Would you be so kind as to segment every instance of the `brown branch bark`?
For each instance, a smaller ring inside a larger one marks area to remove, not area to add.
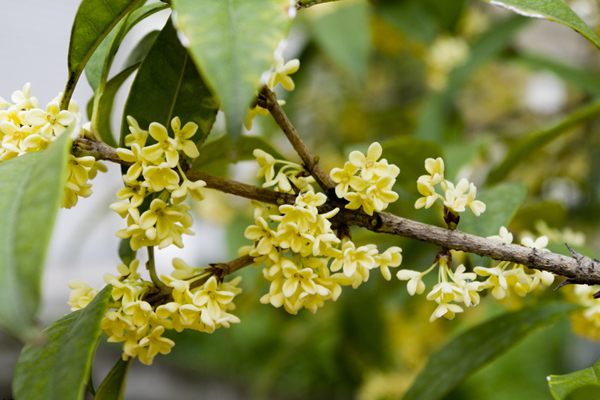
[[[266,189],[224,178],[189,169],[187,169],[186,174],[187,178],[192,181],[202,180],[206,183],[206,187],[230,194],[271,204],[281,205],[284,204],[293,204],[295,200],[295,196]],[[84,138],[77,138],[74,142],[72,149],[72,153],[77,157],[86,156],[92,156],[99,160],[103,160],[112,162],[127,166],[132,164],[121,160],[115,149],[109,146],[104,143]]]
[[[385,212],[369,216],[361,210],[349,210],[342,207],[337,215],[330,219],[334,229],[343,225],[364,227],[374,232],[397,235],[433,244],[444,248],[468,252],[497,260],[513,262],[568,278],[567,283],[573,283],[593,285],[600,284],[600,262],[573,252],[573,258],[553,253],[511,244],[506,244],[462,232],[458,229],[452,230],[421,223],[393,215]],[[208,187],[234,195],[274,204],[293,204],[295,196],[253,186],[188,169],[186,174],[190,180],[204,179]],[[110,146],[79,137],[74,143],[73,152],[76,156],[91,155],[100,160],[105,160],[126,165],[116,154],[115,150]],[[228,266],[225,270],[231,273],[251,264],[251,257],[247,256],[225,264],[216,264]],[[319,208],[321,213],[329,211],[337,206],[331,200]]]

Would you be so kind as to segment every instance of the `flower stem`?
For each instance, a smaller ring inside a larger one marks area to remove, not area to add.
[[[155,267],[154,248],[153,246],[149,246],[147,247],[148,251],[148,261],[146,264],[146,266],[150,274],[151,279],[153,283],[158,289],[162,290],[165,286],[163,282],[159,279],[156,273]]]

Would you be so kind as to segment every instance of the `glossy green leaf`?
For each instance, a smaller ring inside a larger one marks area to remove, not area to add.
[[[121,357],[119,359],[102,383],[98,389],[94,398],[94,400],[121,400],[123,399],[127,375],[132,360],[124,361]]]
[[[564,400],[574,398],[571,395],[585,388],[592,391],[595,395],[600,395],[600,360],[592,366],[569,374],[561,375],[550,375],[548,378],[548,382],[551,393],[556,400]],[[587,399],[597,398],[597,396],[589,397],[588,395]],[[583,399],[584,397],[576,397]],[[591,386],[590,389],[586,387]]]
[[[478,191],[476,199],[482,201],[486,204],[486,211],[477,218],[469,209],[461,214],[458,229],[464,232],[483,237],[498,235],[500,227],[507,226],[527,197],[527,184],[520,182],[506,182],[493,187]]]
[[[71,143],[70,134],[72,127],[44,151],[29,153],[17,158],[0,163],[0,211],[0,288],[0,322],[4,328],[24,341],[32,338],[36,333],[33,320],[40,298],[40,284],[46,252],[57,211],[64,195],[64,186],[69,147]]]
[[[551,303],[522,309],[518,311],[505,314],[488,321],[461,334],[430,357],[428,363],[403,398],[403,400],[436,400],[442,398],[469,376],[513,347],[533,331],[552,324],[568,315],[580,306],[564,303]]]
[[[418,177],[427,173],[424,166],[426,158],[435,158],[442,157],[442,149],[437,143],[429,142],[412,137],[407,136],[382,143],[383,153],[382,157],[388,160],[389,163],[397,165],[400,169],[400,173],[397,178],[397,184],[401,186],[411,193],[418,194],[416,181],[417,182]]]
[[[370,8],[367,3],[355,2],[339,7],[335,11],[329,12],[314,20],[312,27],[313,36],[325,55],[335,62],[341,69],[350,72],[353,77],[361,82],[365,81],[369,59],[372,48],[369,20]]]
[[[232,149],[231,143],[228,136],[224,136],[207,143],[200,148],[200,156],[196,158],[193,164],[193,168],[200,171],[206,171],[221,165],[231,163],[231,158],[230,156]],[[254,149],[260,149],[270,154],[277,159],[287,159],[276,150],[270,143],[261,137],[251,136],[241,136],[235,147],[236,151],[236,161],[255,160],[253,153]]]
[[[115,27],[96,50],[86,66],[86,76],[94,92],[94,106],[91,118],[91,133],[113,147],[117,146],[110,127],[110,118],[112,110],[112,105],[116,91],[129,74],[133,72],[132,65],[126,66],[123,71],[129,73],[116,75],[122,82],[116,87],[107,88],[107,80],[115,56],[123,39],[132,28],[144,19],[169,7],[165,4],[159,3],[154,3],[134,10]],[[138,57],[138,64],[154,42],[144,37],[134,49],[132,54]],[[157,34],[153,34],[149,39],[155,39]],[[112,89],[109,93],[105,93],[108,89]],[[134,61],[128,58],[128,62]],[[109,98],[104,99],[105,95]]]
[[[165,9],[169,6],[160,2],[147,5],[135,10],[118,24],[104,39],[89,60],[85,68],[86,77],[94,92],[98,92],[103,82],[105,82],[114,59],[115,55],[119,48],[122,41],[128,32],[136,25],[144,19],[160,11]]]
[[[111,119],[115,97],[119,89],[131,74],[136,71],[140,64],[138,63],[126,68],[110,80],[107,83],[98,105],[98,124],[97,128],[100,138],[107,144],[113,147],[117,147],[117,143],[112,132]],[[96,98],[91,98],[92,108],[93,110],[93,104]],[[90,108],[88,104],[88,111]]]
[[[419,112],[417,128],[415,134],[418,138],[439,142],[444,139],[444,132],[453,95],[483,64],[496,56],[511,43],[513,36],[530,20],[513,16],[494,25],[471,46],[468,60],[461,66],[456,68],[450,73],[446,88],[438,93],[434,93],[427,99]]]
[[[589,40],[600,50],[600,40],[591,28],[562,0],[482,0],[490,3],[510,10],[520,15],[533,18],[547,19],[553,21],[563,24],[573,29],[581,34]]]
[[[600,117],[600,102],[595,102],[580,109],[552,128],[531,134],[523,138],[512,145],[507,155],[500,165],[490,172],[487,183],[492,184],[501,181],[514,169],[522,162],[527,159],[529,155],[538,150],[563,134],[570,132],[575,128],[583,124],[588,123]]]
[[[68,103],[79,78],[88,61],[96,49],[121,19],[132,9],[139,4],[142,0],[83,0],[80,5],[75,18],[71,33],[68,56],[68,64],[69,78],[64,93],[65,93],[61,104],[61,108],[65,109]]]
[[[129,94],[125,108],[121,130],[120,146],[124,146],[124,138],[129,132],[126,116],[131,116],[135,118],[142,129],[147,129],[151,122],[157,122],[170,129],[171,119],[177,116],[181,119],[182,126],[188,122],[195,122],[200,127],[192,139],[197,143],[203,143],[214,123],[219,106],[217,101],[203,80],[185,48],[181,45],[170,19],[150,48],[139,69]]]
[[[285,38],[291,21],[288,12],[290,0],[173,0],[172,4],[177,13],[179,27],[189,42],[190,53],[201,70],[203,75],[218,97],[226,116],[228,134],[232,142],[236,142],[240,136],[243,122],[253,97],[260,85],[260,79],[263,72],[269,69],[273,61],[273,54],[280,41]]]
[[[15,397],[21,400],[37,400],[41,398],[51,400],[82,400],[92,364],[92,360],[101,332],[100,324],[108,305],[111,295],[112,285],[107,285],[103,290],[99,292],[86,308],[68,314],[45,329],[36,341],[25,346],[18,359],[13,380],[13,390]]]
[[[112,132],[111,122],[112,120],[112,113],[115,97],[118,91],[130,75],[137,70],[140,65],[142,60],[154,42],[160,31],[152,31],[142,38],[134,48],[123,66],[123,70],[108,81],[99,100],[98,109],[98,124],[97,129],[102,140],[110,146],[117,147],[117,143]],[[88,119],[92,120],[94,102],[97,97],[93,96],[87,106]]]

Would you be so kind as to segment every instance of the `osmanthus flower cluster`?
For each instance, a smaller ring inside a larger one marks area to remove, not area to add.
[[[385,279],[391,280],[389,268],[399,266],[402,259],[400,247],[392,247],[380,254],[375,245],[356,246],[348,237],[340,241],[333,231],[329,219],[339,211],[337,208],[325,213],[320,213],[318,207],[326,203],[326,196],[308,189],[298,193],[294,205],[268,206],[258,202],[253,202],[255,209],[255,225],[249,226],[245,232],[245,237],[254,241],[254,245],[241,248],[239,254],[248,254],[253,257],[255,267],[264,264],[263,274],[265,278],[271,282],[269,293],[260,298],[262,303],[284,308],[290,313],[295,314],[304,307],[314,313],[328,300],[337,300],[344,286],[356,287],[368,280],[371,270],[379,267]],[[274,166],[279,161],[261,150],[254,150],[261,167],[257,175],[273,182],[276,176],[280,176],[278,189],[285,191],[282,182],[287,176],[285,171],[275,175]],[[285,169],[290,164],[284,164]]]
[[[141,129],[134,117],[128,116],[130,134],[125,137],[126,148],[118,148],[117,153],[121,159],[132,164],[123,177],[126,187],[117,191],[117,198],[122,201],[111,204],[110,208],[122,217],[127,219],[127,228],[117,232],[117,236],[124,239],[131,238],[130,244],[133,251],[145,246],[158,246],[160,250],[172,244],[183,248],[182,234],[194,235],[191,229],[192,219],[189,213],[190,206],[182,203],[189,193],[193,198],[199,201],[204,198],[202,190],[206,183],[200,180],[191,183],[183,172],[179,163],[181,153],[193,159],[199,155],[196,145],[190,139],[198,129],[197,123],[189,122],[182,128],[179,117],[173,118],[171,122],[174,137],[170,137],[166,127],[156,122],[150,124],[148,131]],[[179,168],[180,174],[176,173],[172,168]],[[147,143],[150,137],[154,143]],[[139,208],[144,204],[143,212]]]
[[[434,300],[438,305],[430,319],[431,323],[442,316],[448,319],[453,319],[456,314],[465,311],[458,303],[463,303],[467,307],[479,305],[481,291],[490,290],[493,297],[500,300],[510,295],[510,289],[522,297],[536,289],[541,283],[546,286],[552,285],[555,276],[547,271],[529,270],[523,265],[504,261],[492,268],[475,267],[473,272],[465,272],[466,268],[461,264],[453,272],[450,266],[449,252],[444,250],[437,255],[435,263],[424,272],[402,269],[397,274],[398,279],[408,281],[407,288],[410,295],[421,294],[425,291],[426,287],[422,279],[439,264],[438,275],[438,282],[427,295],[427,300]],[[548,242],[547,238],[542,236],[535,241],[528,237],[523,239],[521,244],[526,247],[535,248],[543,251]],[[505,227],[501,227],[499,235],[487,238],[509,244],[512,243],[512,236]],[[483,281],[477,281],[478,276],[487,278]]]
[[[173,263],[175,270],[169,275],[161,275],[161,281],[172,289],[170,301],[158,301],[152,304],[145,300],[156,289],[152,282],[143,280],[138,272],[139,260],[133,260],[129,266],[122,264],[117,266],[119,275],[105,274],[104,281],[112,285],[112,301],[101,322],[101,328],[108,337],[109,342],[123,343],[123,360],[138,357],[143,364],[150,365],[157,354],[167,354],[175,344],[173,340],[162,336],[166,330],[174,330],[180,332],[185,329],[190,329],[210,333],[221,327],[229,327],[231,323],[239,323],[240,319],[228,312],[236,308],[231,300],[242,291],[237,286],[241,280],[241,276],[229,282],[222,282],[205,269],[194,269],[180,259],[174,259]],[[80,281],[69,281],[72,290],[69,303],[74,311],[86,307],[99,291]]]
[[[298,71],[300,64],[299,59],[293,59],[285,62],[283,56],[283,51],[286,46],[286,41],[282,40],[274,53],[274,58],[272,68],[263,74],[262,82],[270,89],[273,90],[280,84],[285,89],[289,91],[294,90],[295,85],[290,75]],[[253,119],[259,114],[265,116],[269,114],[268,110],[257,104],[250,108],[250,109],[245,120],[245,126],[249,131],[252,127]],[[284,105],[286,101],[278,100],[279,105]]]
[[[13,92],[10,103],[0,97],[0,162],[8,160],[25,154],[46,149],[50,144],[66,131],[69,125],[75,124],[74,134],[78,135],[86,132],[81,126],[81,116],[76,102],[71,99],[68,110],[60,110],[59,104],[62,94],[48,103],[45,109],[40,108],[38,99],[30,95],[31,83],[26,83],[22,90]],[[76,157],[70,154],[68,162],[67,180],[65,184],[65,193],[61,207],[70,208],[76,205],[79,197],[89,197],[92,192],[91,185],[86,182],[94,178],[98,170],[106,172],[106,167],[100,162],[96,162],[92,156]]]
[[[330,176],[336,184],[335,192],[338,197],[350,201],[345,207],[352,210],[361,208],[369,215],[373,215],[373,211],[380,212],[386,209],[388,205],[398,199],[398,194],[392,190],[400,170],[397,166],[388,163],[386,159],[379,160],[382,154],[382,146],[375,141],[368,149],[366,157],[361,151],[354,151],[350,153],[348,162],[346,162],[343,168],[335,168],[331,171]]]
[[[456,186],[451,182],[444,178],[444,162],[442,158],[428,158],[425,162],[425,168],[429,174],[420,176],[417,181],[417,188],[422,197],[417,200],[415,204],[415,208],[419,209],[424,207],[429,209],[439,198],[443,203],[445,208],[445,212],[458,216],[459,212],[464,212],[466,208],[470,208],[473,213],[478,216],[485,211],[486,205],[482,202],[475,199],[477,191],[475,185],[463,177]],[[444,196],[437,193],[434,187],[439,184]]]

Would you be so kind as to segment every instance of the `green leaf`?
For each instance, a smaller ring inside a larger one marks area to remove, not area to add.
[[[127,374],[132,360],[124,361],[121,357],[119,359],[100,386],[93,400],[121,400],[123,399],[126,382]]]
[[[224,136],[207,143],[200,148],[200,156],[196,158],[193,164],[193,168],[200,171],[205,171],[231,162],[230,156],[232,147],[228,136]],[[260,149],[270,154],[275,158],[284,160],[287,159],[269,143],[264,138],[253,136],[241,136],[236,146],[236,161],[255,160],[253,153],[254,149]]]
[[[461,334],[444,347],[432,355],[423,371],[422,371],[402,400],[434,400],[442,398],[469,376],[513,347],[533,331],[552,324],[578,309],[578,305],[563,303],[553,303],[524,308],[518,311],[505,314],[488,321]]]
[[[533,153],[560,136],[583,124],[588,123],[600,117],[600,101],[584,107],[573,113],[568,117],[552,128],[531,134],[521,139],[512,145],[507,155],[500,165],[490,172],[487,182],[491,184],[501,181],[516,167]]]
[[[239,139],[243,122],[252,99],[260,85],[260,79],[263,72],[269,69],[273,61],[273,54],[279,43],[286,36],[291,20],[288,15],[289,0],[172,0],[173,7],[177,12],[177,19],[179,27],[189,42],[189,48],[191,55],[209,84],[219,98],[226,116],[228,134],[233,144]]]
[[[569,27],[580,33],[594,44],[600,50],[600,40],[591,28],[566,4],[561,0],[496,0],[492,1],[488,0],[483,0],[510,10],[520,15],[533,18],[548,19],[560,23]]]
[[[140,64],[140,63],[131,66],[123,70],[109,81],[107,83],[103,93],[100,98],[97,111],[98,115],[98,124],[97,128],[100,138],[107,144],[112,147],[117,147],[117,143],[112,132],[111,123],[112,110],[113,108],[115,97],[119,89],[131,74],[136,71]],[[90,100],[93,109],[95,97]],[[90,110],[90,105],[88,102],[88,111]],[[89,112],[88,112],[88,116],[92,117]]]
[[[412,137],[406,136],[382,143],[383,153],[382,157],[388,160],[389,163],[397,165],[401,171],[397,178],[397,184],[401,186],[411,193],[418,194],[416,182],[419,176],[427,174],[424,167],[426,158],[435,158],[442,157],[442,148],[436,143],[423,140]]]
[[[354,78],[360,82],[365,82],[368,63],[372,48],[369,20],[370,8],[367,3],[357,2],[346,5],[342,7],[338,7],[335,11],[329,12],[314,20],[312,27],[313,36],[325,55],[329,57],[342,69],[351,73]]]
[[[68,66],[69,76],[68,80],[61,103],[61,108],[66,109],[74,89],[81,74],[88,61],[96,49],[121,19],[142,0],[83,0],[78,9],[71,32],[68,56]]]
[[[126,117],[131,116],[136,119],[142,129],[147,129],[151,122],[158,122],[169,129],[172,118],[178,116],[184,126],[189,121],[197,123],[199,128],[192,140],[197,143],[202,143],[210,131],[215,120],[219,106],[217,101],[199,74],[186,49],[181,45],[170,18],[149,50],[140,67],[129,94],[125,108],[121,130],[120,146],[124,148],[124,138],[129,132],[128,123]]]
[[[46,252],[57,211],[64,195],[64,187],[68,154],[71,141],[70,137],[71,127],[46,150],[27,154],[17,158],[0,163],[0,211],[0,288],[0,324],[15,336],[25,341],[30,339],[36,334],[33,318],[38,308],[40,296],[40,283]]]
[[[486,211],[477,217],[469,210],[461,214],[458,229],[464,232],[483,237],[498,235],[500,227],[508,225],[516,213],[527,197],[527,184],[520,182],[506,182],[496,186],[482,190],[477,195],[477,200],[483,201],[486,205]]]
[[[166,9],[168,5],[159,2],[148,5],[135,10],[125,19],[121,20],[117,26],[106,36],[87,63],[85,70],[86,77],[94,92],[98,93],[106,79],[113,62],[115,55],[119,48],[122,41],[128,32],[136,25],[144,19],[159,11]]]
[[[136,255],[136,251],[132,251],[130,243],[131,237],[126,239],[121,239],[119,247],[118,252],[119,257],[123,263],[127,266],[135,259]]]
[[[427,99],[419,112],[417,128],[415,135],[420,138],[438,142],[442,141],[450,104],[454,94],[476,71],[483,64],[496,56],[511,43],[513,37],[529,20],[517,17],[513,17],[504,20],[494,25],[471,46],[469,58],[462,66],[456,68],[450,73],[446,88],[438,93],[434,93]]]
[[[561,375],[550,375],[548,378],[550,391],[556,400],[572,399],[571,395],[584,388],[591,390],[597,396],[587,397],[588,399],[595,398],[600,394],[600,360],[592,366],[569,374]],[[585,388],[589,386],[593,388]],[[577,397],[582,399],[585,397]]]
[[[101,44],[90,59],[85,69],[87,78],[94,91],[94,106],[91,119],[91,131],[94,136],[99,137],[112,147],[117,147],[110,126],[110,118],[115,94],[122,83],[134,70],[132,64],[125,67],[123,72],[128,71],[128,73],[116,75],[122,81],[116,88],[113,85],[111,93],[107,93],[109,98],[103,101],[106,89],[108,76],[116,53],[125,36],[137,23],[159,11],[166,9],[167,5],[160,3],[154,3],[133,11],[114,28]],[[156,37],[154,34],[149,41],[144,37],[133,50],[133,54],[139,58],[138,64],[148,50]],[[132,62],[131,57],[127,62]]]
[[[112,111],[116,94],[123,84],[132,73],[135,72],[140,65],[142,60],[154,42],[160,31],[152,31],[142,38],[134,48],[124,64],[124,69],[119,73],[107,82],[103,92],[100,98],[97,111],[98,115],[98,124],[97,129],[100,137],[104,142],[113,147],[117,147],[117,143],[113,135],[111,125],[112,115]],[[88,119],[92,120],[94,102],[97,97],[93,96],[87,106]]]
[[[25,346],[21,353],[17,362],[13,384],[13,389],[15,397],[21,400],[37,400],[41,398],[52,400],[82,400],[92,363],[93,355],[101,333],[100,323],[106,311],[111,294],[112,286],[108,284],[93,300],[86,308],[70,313],[52,324],[42,332],[41,336],[34,342]]]

